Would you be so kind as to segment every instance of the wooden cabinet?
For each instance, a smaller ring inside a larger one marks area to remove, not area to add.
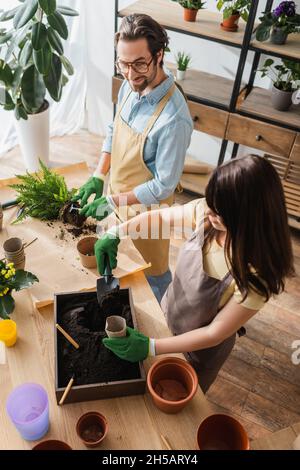
[[[300,134],[298,133],[293,147],[292,150],[290,158],[295,162],[296,162],[300,163]]]
[[[240,144],[258,149],[274,155],[280,155],[288,158],[291,152],[296,136],[296,132],[277,126],[234,114],[230,114],[226,135],[226,139]]]

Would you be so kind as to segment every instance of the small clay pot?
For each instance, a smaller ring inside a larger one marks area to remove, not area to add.
[[[21,239],[16,237],[14,237],[9,239],[4,242],[3,247],[5,255],[7,262],[13,262],[14,264],[15,269],[24,269],[25,265],[25,256],[23,243]]]
[[[97,237],[83,237],[77,244],[77,249],[80,256],[81,262],[84,267],[89,268],[96,268],[97,266],[96,257],[94,251],[94,246],[98,239]]]
[[[282,111],[288,111],[290,107],[292,104],[292,99],[293,91],[287,91],[281,90],[276,87],[273,84],[271,91],[271,98],[272,106],[276,109]]]
[[[108,431],[108,423],[105,417],[99,412],[92,411],[84,414],[80,417],[78,421],[76,426],[76,430],[77,434],[83,442],[86,447],[95,447],[99,446],[106,436]]]
[[[198,11],[197,9],[192,9],[184,8],[184,14],[183,16],[185,21],[194,22],[196,21],[196,18]]]
[[[112,338],[115,337],[122,337],[126,336],[126,319],[120,316],[114,315],[106,318],[106,322],[105,329],[107,336]]]
[[[281,45],[285,44],[288,36],[288,33],[287,33],[280,28],[275,26],[273,26],[270,37],[270,42],[274,44]]]
[[[72,449],[69,445],[62,441],[56,440],[47,440],[42,442],[41,442],[32,448],[32,450],[43,450],[48,451],[55,450],[53,451],[59,450],[63,450],[61,451],[68,450],[72,450]]]
[[[176,357],[167,357],[154,363],[150,368],[147,377],[147,384],[149,391],[156,406],[165,413],[169,413],[171,414],[180,412],[193,398],[198,388],[198,378],[196,372],[190,364],[184,360]]]
[[[238,13],[236,13],[225,19],[223,16],[223,21],[221,24],[221,28],[226,31],[231,32],[236,32],[238,29],[238,24],[240,16],[240,14]]]
[[[230,416],[223,414],[215,414],[206,418],[199,426],[197,434],[197,442],[199,450],[249,450],[250,448],[249,439],[245,430],[241,424],[235,419]]]

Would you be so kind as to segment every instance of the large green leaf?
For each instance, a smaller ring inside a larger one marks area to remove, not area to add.
[[[46,87],[49,92],[51,96],[55,101],[59,101],[61,97],[62,91],[62,64],[60,58],[56,54],[52,54],[52,61],[49,73],[48,75],[44,76],[44,80]]]
[[[261,42],[268,40],[270,36],[270,31],[271,27],[260,24],[257,29],[256,32],[256,39],[259,41],[263,41]]]
[[[55,49],[61,56],[64,52],[64,50],[62,42],[59,36],[53,28],[49,27],[47,31],[48,36],[48,40],[53,49]]]
[[[14,18],[13,23],[15,28],[18,29],[25,25],[27,22],[33,18],[37,10],[38,6],[38,0],[27,0],[19,9],[16,14]]]
[[[32,51],[33,51],[32,45],[30,41],[27,41],[24,46],[20,52],[19,57],[19,62],[22,67],[26,67],[32,55]]]
[[[18,103],[15,108],[15,116],[17,120],[24,119],[24,120],[28,120],[28,116],[26,111],[22,104],[23,103]]]
[[[45,25],[41,22],[38,22],[33,25],[32,30],[32,45],[35,50],[39,50],[42,49],[47,41],[47,29]]]
[[[13,36],[13,33],[11,32],[7,32],[0,34],[0,45],[5,43],[9,41]]]
[[[11,89],[12,93],[12,98],[13,96],[14,101],[16,101],[17,96],[19,92],[19,89],[21,85],[21,81],[23,72],[23,67],[19,65],[15,70]]]
[[[12,84],[13,78],[13,73],[9,65],[4,63],[4,61],[0,59],[0,82],[5,82],[3,83],[7,86],[9,86]]]
[[[74,74],[74,69],[72,65],[68,59],[64,56],[61,56],[61,61],[65,69],[69,76]]]
[[[42,77],[33,64],[30,67],[26,69],[24,73],[21,81],[22,97],[22,102],[24,106],[26,111],[31,114],[36,113],[41,107],[44,101],[46,92],[44,83]]]
[[[17,12],[17,10],[22,6],[18,6],[8,11],[4,12],[1,13],[0,18],[0,22],[2,22],[10,20],[14,17]]]
[[[14,289],[17,291],[30,287],[34,282],[38,282],[39,281],[37,277],[33,274],[30,272],[22,270],[17,270],[14,279],[13,283],[14,285]]]
[[[60,13],[56,11],[56,12],[51,15],[48,16],[48,21],[50,25],[53,29],[57,31],[62,38],[66,40],[68,37],[68,30],[67,25],[63,17]]]
[[[0,88],[0,105],[2,105],[3,106],[5,110],[13,110],[15,107],[15,105],[13,101],[11,96],[8,91],[1,87]]]
[[[69,7],[64,6],[60,5],[57,8],[57,9],[62,15],[69,16],[77,16],[80,14],[77,11]]]
[[[9,314],[12,313],[15,307],[15,302],[13,298],[10,294],[8,294],[0,298],[0,317],[2,317],[4,319],[9,319]]]
[[[44,75],[48,74],[51,64],[52,54],[52,50],[50,45],[47,41],[41,50],[33,50],[33,57],[34,63],[37,69],[40,73]]]
[[[56,0],[39,0],[39,4],[43,11],[48,15],[52,14],[55,12],[56,8]]]

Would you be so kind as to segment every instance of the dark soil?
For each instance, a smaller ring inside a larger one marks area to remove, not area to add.
[[[100,440],[103,435],[102,429],[100,425],[101,424],[92,424],[83,430],[81,434],[82,439],[86,441],[87,442],[96,442]]]
[[[95,224],[85,224],[80,227],[79,228],[75,227],[68,229],[67,230],[68,234],[69,233],[74,237],[72,238],[76,238],[82,235],[88,235],[91,233],[96,233],[97,225]]]
[[[65,203],[60,210],[59,215],[59,219],[64,223],[65,223],[78,227],[82,227],[86,219],[85,217],[79,214],[79,210],[75,210],[80,208],[80,206],[78,203],[69,201],[69,202]]]
[[[171,379],[162,379],[156,384],[154,388],[156,393],[164,399],[166,400],[173,401],[178,401],[184,399],[188,396],[188,392],[186,389],[179,381]]]
[[[58,332],[58,387],[66,387],[71,377],[75,376],[74,385],[80,385],[103,383],[140,378],[139,364],[121,360],[102,344],[102,339],[106,337],[105,328],[106,317],[112,315],[119,315],[125,318],[128,326],[133,327],[128,290],[122,289],[113,292],[105,296],[100,307],[97,301],[97,292],[64,295],[57,298],[57,321],[81,347],[77,350]]]

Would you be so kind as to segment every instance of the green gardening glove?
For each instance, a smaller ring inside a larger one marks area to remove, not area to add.
[[[100,221],[104,219],[114,211],[114,208],[109,201],[108,198],[103,196],[102,198],[96,199],[92,202],[84,206],[79,213],[87,218],[88,217],[92,217]]]
[[[149,354],[149,345],[150,341],[149,338],[138,331],[127,326],[127,333],[125,337],[105,338],[102,341],[106,348],[110,350],[121,359],[126,360],[130,362],[136,362],[141,361],[147,358]]]
[[[81,207],[85,206],[86,205],[89,198],[92,194],[95,194],[95,199],[97,199],[101,197],[103,193],[104,182],[103,179],[95,176],[91,176],[85,184],[80,187],[78,194],[77,194],[72,198],[72,202],[76,201],[81,200],[81,204],[80,202]]]
[[[116,233],[108,232],[100,239],[96,241],[95,245],[94,250],[96,258],[98,270],[100,275],[104,275],[106,266],[105,260],[107,256],[108,258],[111,269],[116,268],[117,264],[117,260],[118,246],[120,242],[120,238],[118,237]]]

